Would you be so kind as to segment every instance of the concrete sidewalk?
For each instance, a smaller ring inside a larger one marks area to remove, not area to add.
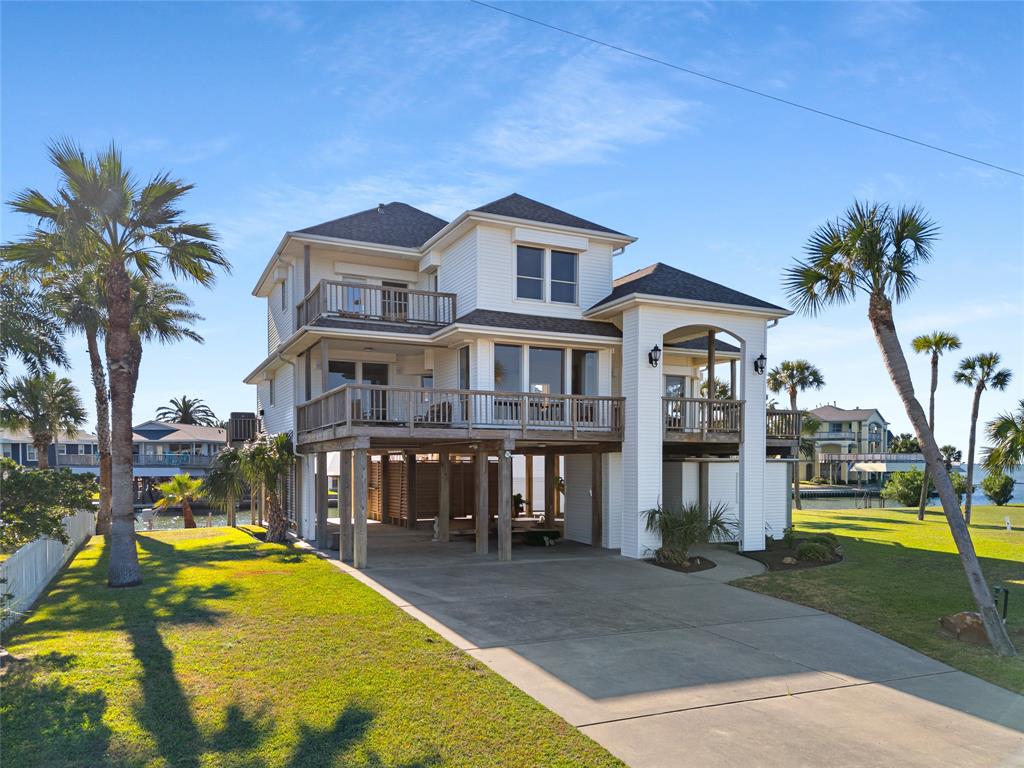
[[[720,567],[697,574],[683,574],[568,542],[549,548],[518,547],[510,564],[474,554],[471,542],[432,543],[429,534],[376,525],[371,528],[369,569],[360,572],[341,566],[573,724],[632,766],[854,766],[1024,766],[1024,698],[958,671],[856,625],[812,609],[726,585],[721,582],[759,571],[760,565],[725,550],[706,552]]]

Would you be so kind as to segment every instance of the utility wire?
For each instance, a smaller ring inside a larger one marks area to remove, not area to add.
[[[906,142],[1016,176],[1024,178],[1024,172],[1005,167],[865,123],[786,99],[736,83],[732,82],[691,69],[633,50],[598,39],[478,0],[468,0],[474,4],[552,30],[634,57],[667,67],[722,85],[818,115]]]

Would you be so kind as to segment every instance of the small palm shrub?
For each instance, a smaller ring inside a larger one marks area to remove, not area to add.
[[[808,481],[812,484],[819,485],[824,485],[828,484],[827,479],[820,475],[815,475]]]
[[[830,549],[826,545],[816,542],[808,541],[799,545],[796,551],[796,558],[802,561],[827,562],[831,557]]]
[[[662,544],[654,553],[656,562],[682,565],[687,563],[689,549],[696,544],[730,538],[736,530],[736,524],[728,518],[728,506],[720,503],[710,508],[703,507],[698,502],[679,506],[658,506],[645,512],[646,531],[659,534]]]

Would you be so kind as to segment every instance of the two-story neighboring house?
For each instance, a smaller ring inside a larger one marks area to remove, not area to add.
[[[512,500],[512,463],[520,455],[544,464],[544,527],[559,527],[567,538],[644,558],[658,543],[645,529],[643,512],[661,503],[725,502],[736,518],[741,549],[762,550],[766,533],[780,535],[788,515],[787,471],[796,447],[800,416],[786,411],[765,412],[766,330],[790,311],[661,263],[613,280],[614,261],[636,238],[519,195],[511,195],[460,215],[449,222],[397,201],[284,235],[252,292],[267,302],[267,356],[244,380],[256,386],[259,413],[267,433],[291,432],[299,455],[290,504],[298,535],[326,543],[329,474],[339,487],[341,549],[360,567],[367,562],[367,517],[411,527],[434,527],[442,542],[463,531],[475,537],[478,552],[488,551],[490,533],[496,528],[498,557],[509,559],[513,532],[528,527]],[[709,370],[729,386],[728,398],[701,385]],[[556,495],[563,499],[555,519]]]
[[[50,467],[69,465],[67,456],[80,457],[83,462],[94,460],[98,455],[97,436],[80,431],[73,438],[64,433],[59,434],[55,443],[50,446],[48,453],[48,463]],[[0,429],[0,455],[24,466],[33,468],[38,467],[39,459],[37,450],[33,444],[31,435],[26,430],[16,430]]]
[[[810,415],[820,423],[814,438],[814,460],[803,463],[802,476],[805,480],[819,475],[831,481],[847,483],[869,478],[851,467],[858,461],[851,457],[865,457],[887,453],[889,446],[888,423],[876,409],[844,409],[833,404],[820,406],[809,411]]]

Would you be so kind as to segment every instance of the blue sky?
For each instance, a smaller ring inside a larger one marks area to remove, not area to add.
[[[235,269],[211,291],[192,288],[207,343],[147,348],[136,402],[140,421],[175,394],[201,396],[220,414],[253,408],[254,392],[239,381],[265,354],[265,308],[249,291],[283,232],[396,199],[447,217],[515,190],[641,238],[616,263],[617,275],[659,260],[782,304],[780,274],[817,226],[859,197],[923,204],[942,226],[943,238],[915,296],[896,311],[905,345],[914,334],[940,328],[960,333],[966,353],[996,350],[1018,375],[1010,391],[983,397],[982,420],[1010,407],[1024,392],[1024,188],[1021,179],[807,114],[582,42],[471,4],[9,3],[2,4],[2,192],[4,200],[28,184],[52,191],[57,181],[44,159],[46,139],[68,134],[92,151],[115,139],[140,175],[167,169],[198,186],[188,201],[188,215],[215,224]],[[1024,5],[1012,3],[510,4],[508,8],[702,71],[1018,169],[1024,168]],[[909,426],[882,366],[861,303],[815,319],[789,318],[770,332],[770,361],[806,356],[823,370],[828,386],[801,399],[803,408],[833,401],[848,407],[877,406],[899,432]],[[966,448],[970,392],[950,382],[954,360],[943,362],[938,415],[938,439]],[[83,344],[72,339],[73,377],[91,402]],[[31,223],[4,210],[3,239],[16,238]],[[927,362],[911,359],[915,383],[926,398]]]

